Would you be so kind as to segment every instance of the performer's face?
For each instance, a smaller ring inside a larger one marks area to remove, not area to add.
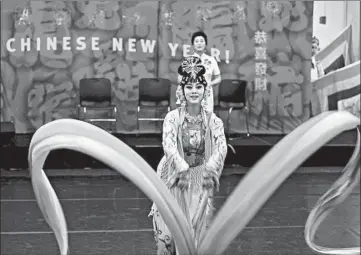
[[[200,36],[197,36],[194,40],[193,45],[195,50],[197,51],[201,51],[205,50],[206,46],[206,43],[204,37]]]
[[[319,42],[315,40],[313,40],[312,43],[312,56],[314,56],[317,52],[318,54],[319,48]]]
[[[188,103],[193,104],[199,104],[203,98],[205,90],[204,85],[203,85],[199,83],[189,83],[184,86],[184,95]]]

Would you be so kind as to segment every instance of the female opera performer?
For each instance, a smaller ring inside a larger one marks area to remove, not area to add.
[[[320,50],[319,42],[318,38],[314,36],[312,39],[312,47],[311,66],[311,81],[317,80],[325,75],[325,72],[323,68],[321,63],[318,60],[317,62],[315,57],[316,55]]]
[[[212,112],[207,111],[204,107],[205,102],[210,94],[204,93],[207,83],[204,76],[206,71],[200,59],[196,57],[188,57],[182,63],[177,72],[182,76],[180,86],[182,93],[180,100],[182,103],[180,107],[168,113],[165,118],[163,126],[163,147],[165,155],[161,160],[158,166],[157,171],[158,176],[163,180],[189,219],[193,223],[191,227],[195,236],[199,236],[205,230],[207,226],[213,211],[212,202],[213,189],[218,189],[219,181],[222,172],[227,150],[226,139],[224,133],[223,122]],[[150,214],[153,218],[153,223],[156,243],[158,249],[157,254],[167,254],[171,255],[176,254],[176,249],[172,236],[159,213],[155,204],[153,204]],[[201,200],[209,194],[208,200],[203,205],[205,205],[205,215],[196,222],[195,217],[200,210],[203,210]]]
[[[192,45],[193,49],[193,53],[190,55],[200,58],[202,62],[202,64],[205,68],[205,72],[204,76],[207,83],[206,89],[209,94],[205,106],[209,111],[213,111],[214,105],[214,99],[212,86],[219,84],[221,81],[221,76],[219,67],[217,62],[214,57],[210,56],[211,55],[206,54],[206,49],[208,41],[207,35],[203,31],[198,31],[193,34],[191,40]],[[177,93],[178,96],[184,93],[178,88]],[[182,82],[181,81],[182,77],[180,74],[178,77],[178,83]],[[181,103],[177,100],[177,104]]]

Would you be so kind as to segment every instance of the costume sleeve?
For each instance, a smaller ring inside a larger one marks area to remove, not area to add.
[[[181,156],[178,151],[177,141],[178,139],[178,128],[176,120],[178,117],[178,111],[172,111],[167,114],[164,120],[163,127],[163,134],[162,139],[163,139],[162,143],[167,162],[170,164],[168,175],[171,179],[176,173],[183,171],[188,170],[189,166],[186,162]]]
[[[322,64],[319,60],[316,64],[317,71],[318,75],[318,78],[320,78],[324,76],[325,74]]]
[[[210,124],[211,135],[212,143],[212,150],[213,150],[209,159],[207,163],[206,164],[206,169],[209,171],[217,171],[219,178],[222,172],[227,152],[227,145],[226,138],[224,132],[224,126],[222,120],[215,116],[211,119]]]

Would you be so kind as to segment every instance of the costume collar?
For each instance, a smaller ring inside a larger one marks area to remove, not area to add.
[[[203,121],[203,122],[206,126],[208,129],[209,125],[208,124],[212,114],[207,111],[202,107],[201,110],[201,114]],[[185,118],[186,112],[186,108],[185,106],[181,106],[180,108],[179,106],[180,123],[183,123]]]
[[[200,58],[204,55],[208,55],[204,52],[201,54],[199,54],[193,50],[193,51],[192,55],[195,56],[199,57]]]

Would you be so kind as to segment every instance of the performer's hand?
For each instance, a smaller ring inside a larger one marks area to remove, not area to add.
[[[203,188],[209,190],[209,189],[213,189],[214,185],[214,183],[212,179],[213,178],[208,177],[204,177],[203,184]]]
[[[219,183],[218,174],[216,172],[212,171],[205,171],[203,175],[204,179],[203,180],[203,188],[208,189],[216,189],[218,192],[219,187]]]
[[[183,171],[179,173],[178,174],[176,181],[176,184],[180,190],[185,191],[187,188],[188,190],[189,184],[189,178],[188,169],[187,171]]]

